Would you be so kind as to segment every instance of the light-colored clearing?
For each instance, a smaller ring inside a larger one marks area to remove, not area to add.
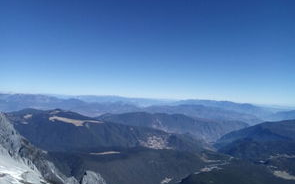
[[[25,114],[23,118],[26,119],[32,118],[32,114],[26,114],[26,116]]]
[[[55,120],[60,121],[65,123],[69,123],[72,124],[76,126],[84,126],[82,125],[86,122],[97,123],[102,123],[104,122],[93,120],[81,120],[73,119],[62,117],[57,116],[56,116],[49,117],[49,120],[52,121],[57,121]]]
[[[295,176],[289,174],[288,172],[284,171],[274,171],[274,173],[273,174],[278,177],[288,180],[295,180]]]
[[[106,151],[108,152],[104,152],[92,153],[89,154],[93,155],[103,155],[116,154],[120,154],[120,152],[114,151]]]
[[[53,115],[57,114],[61,112],[60,110],[55,110],[49,113],[52,115]]]

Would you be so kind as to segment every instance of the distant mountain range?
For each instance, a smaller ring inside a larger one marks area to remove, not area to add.
[[[207,140],[205,141],[210,142],[214,142],[223,135],[232,131],[244,128],[248,126],[246,123],[238,121],[218,121],[210,120],[206,119],[194,118],[181,114],[150,113],[144,112],[130,112],[132,113],[116,114],[106,114],[97,118],[104,121],[122,124],[136,126],[145,127],[149,127],[162,130],[166,132],[178,133],[183,134],[189,134],[199,139]]]
[[[277,121],[284,120],[290,120],[295,119],[295,110],[292,110],[288,111],[280,111],[273,114],[269,117],[269,119]]]
[[[221,120],[240,121],[245,122],[251,125],[256,124],[273,115],[274,111],[273,109],[247,104],[242,104],[224,101],[196,100],[175,101],[134,98],[128,98],[112,96],[77,96],[57,97],[45,95],[23,94],[0,94],[0,111],[8,112],[20,110],[27,108],[32,108],[46,110],[58,108],[66,110],[69,110],[83,114],[83,115],[95,117],[106,113],[119,114],[119,113],[136,112],[164,113],[173,114],[182,114],[193,117],[216,120]]]
[[[287,117],[294,117],[294,111],[260,106],[244,103],[236,103],[228,101],[200,100],[173,100],[157,99],[135,98],[131,98],[116,96],[96,96],[92,95],[78,96],[56,95],[21,94],[8,94],[0,93],[0,110],[5,112],[21,110],[27,108],[31,108],[47,110],[57,108],[74,111],[81,113],[88,116],[98,116],[107,113],[121,113],[141,111],[153,112],[174,113],[178,110],[181,111],[187,115],[197,116],[199,117],[209,119],[211,114],[215,118],[219,118],[221,113],[229,114],[232,113],[233,115],[228,115],[228,117],[236,120],[236,116],[240,115],[244,116],[245,122],[252,124],[258,123],[256,121],[263,122],[260,120],[283,120]],[[192,107],[196,109],[193,112],[191,109]],[[212,111],[212,114],[204,112]],[[223,118],[228,118],[225,114]],[[243,121],[241,118],[239,121]]]
[[[178,114],[184,114],[184,115],[196,118],[200,118],[209,119],[217,121],[240,121],[245,122],[251,125],[256,124],[261,122],[262,120],[253,115],[240,113],[239,112],[227,110],[219,108],[206,106],[202,105],[177,105],[175,106],[153,106],[147,107],[146,106],[145,111],[153,113],[157,113]]]
[[[0,94],[0,111],[7,112],[16,111],[28,108],[32,108],[37,109],[46,110],[58,108],[62,109],[75,111],[89,116],[95,116],[100,115],[106,113],[121,113],[133,111],[137,111],[139,109],[137,106],[126,103],[119,102],[97,103],[96,102],[92,103],[86,102],[78,99],[72,98],[68,99],[58,98],[52,96],[42,95],[20,94]]]

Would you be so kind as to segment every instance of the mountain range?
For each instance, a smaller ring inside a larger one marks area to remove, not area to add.
[[[243,104],[225,101],[199,100],[159,100],[110,96],[60,96],[17,94],[0,94],[0,129],[0,183],[10,184],[14,183],[41,184],[143,184],[229,184],[233,183],[250,184],[290,184],[295,183],[295,128],[294,111],[264,107],[251,104]]]
[[[248,126],[246,123],[238,121],[222,121],[212,120],[197,118],[190,117],[182,114],[174,114],[158,113],[136,112],[130,112],[132,113],[116,114],[106,114],[98,117],[98,119],[109,122],[128,125],[144,127],[149,127],[167,132],[177,133],[182,134],[189,134],[195,137],[195,138],[204,140],[208,142],[214,142],[223,135],[232,131],[244,128]]]
[[[5,116],[12,126],[27,140],[37,147],[45,150],[52,163],[57,170],[61,171],[61,175],[67,178],[73,178],[73,180],[82,182],[89,172],[93,172],[91,176],[95,178],[103,178],[103,182],[118,184],[135,184],[139,182],[146,184],[160,183],[167,180],[174,182],[178,181],[185,176],[202,168],[212,163],[208,161],[215,159],[215,162],[220,162],[220,159],[227,159],[227,157],[211,151],[209,145],[188,135],[167,133],[163,131],[150,128],[135,126],[130,126],[101,121],[72,112],[58,109],[45,111],[32,109],[27,109],[6,114]]]
[[[157,130],[150,128],[134,126],[129,126],[112,123],[108,123],[88,117],[69,111],[65,111],[58,109],[45,111],[32,109],[25,109],[25,110],[9,113],[8,118],[14,123],[14,127],[27,139],[35,145],[43,149],[50,151],[79,151],[80,149],[87,150],[104,147],[116,147],[131,148],[139,146],[143,147],[159,149],[170,149],[196,151],[205,143],[196,141],[189,136],[176,134],[167,133],[163,131]]]
[[[21,110],[27,108],[31,108],[47,110],[58,108],[66,110],[70,110],[84,115],[93,117],[108,113],[119,114],[117,113],[138,112],[163,113],[170,113],[175,114],[179,113],[195,117],[209,119],[221,119],[243,121],[251,125],[262,122],[265,120],[283,120],[287,118],[293,118],[295,113],[288,109],[267,107],[244,103],[238,103],[227,101],[201,100],[176,100],[135,98],[131,98],[116,96],[99,96],[89,95],[81,96],[53,95],[31,94],[10,94],[0,93],[0,111],[5,112],[9,112]]]

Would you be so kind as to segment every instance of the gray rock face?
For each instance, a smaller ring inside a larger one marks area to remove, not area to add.
[[[57,170],[53,164],[46,159],[46,152],[40,150],[31,145],[29,142],[19,135],[12,125],[3,113],[0,113],[0,176],[0,183],[23,183],[25,182],[37,184],[42,183],[48,183],[45,181],[50,181],[53,183],[60,184],[65,183],[66,178]],[[73,180],[73,182],[67,184],[75,184]]]
[[[79,182],[73,177],[69,177],[71,178],[67,178],[64,183],[65,184],[79,184]]]
[[[32,162],[26,158],[22,158],[18,154],[22,148],[22,138],[20,137],[6,118],[4,114],[0,114],[0,183],[7,184],[20,184],[24,182],[32,183],[36,184],[47,183],[38,170]]]
[[[82,179],[81,184],[106,184],[105,180],[101,177],[101,175],[91,171],[86,171]]]
[[[8,151],[12,156],[16,156],[18,152],[21,147],[21,139],[19,135],[18,136],[12,125],[6,118],[4,114],[0,113],[0,145]]]
[[[79,184],[79,182],[73,177],[68,178],[61,174],[55,166],[47,158],[47,153],[34,147],[26,140],[21,136],[18,133],[10,122],[3,113],[0,113],[0,184],[21,184],[25,183],[40,184],[47,184],[51,183],[58,184]],[[104,180],[100,175],[95,173],[91,171],[87,171],[83,177],[81,183],[86,184],[106,184]]]

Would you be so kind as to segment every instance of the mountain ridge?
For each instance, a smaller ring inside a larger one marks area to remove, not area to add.
[[[194,136],[199,139],[202,139],[208,142],[212,142],[216,140],[225,134],[234,130],[241,129],[249,126],[245,123],[237,121],[215,121],[206,119],[196,118],[189,117],[182,114],[171,114],[159,113],[137,112],[129,112],[131,113],[117,114],[106,114],[99,117],[97,119],[121,124],[130,125],[136,126],[149,127],[162,130],[167,132],[184,134],[188,133]]]

